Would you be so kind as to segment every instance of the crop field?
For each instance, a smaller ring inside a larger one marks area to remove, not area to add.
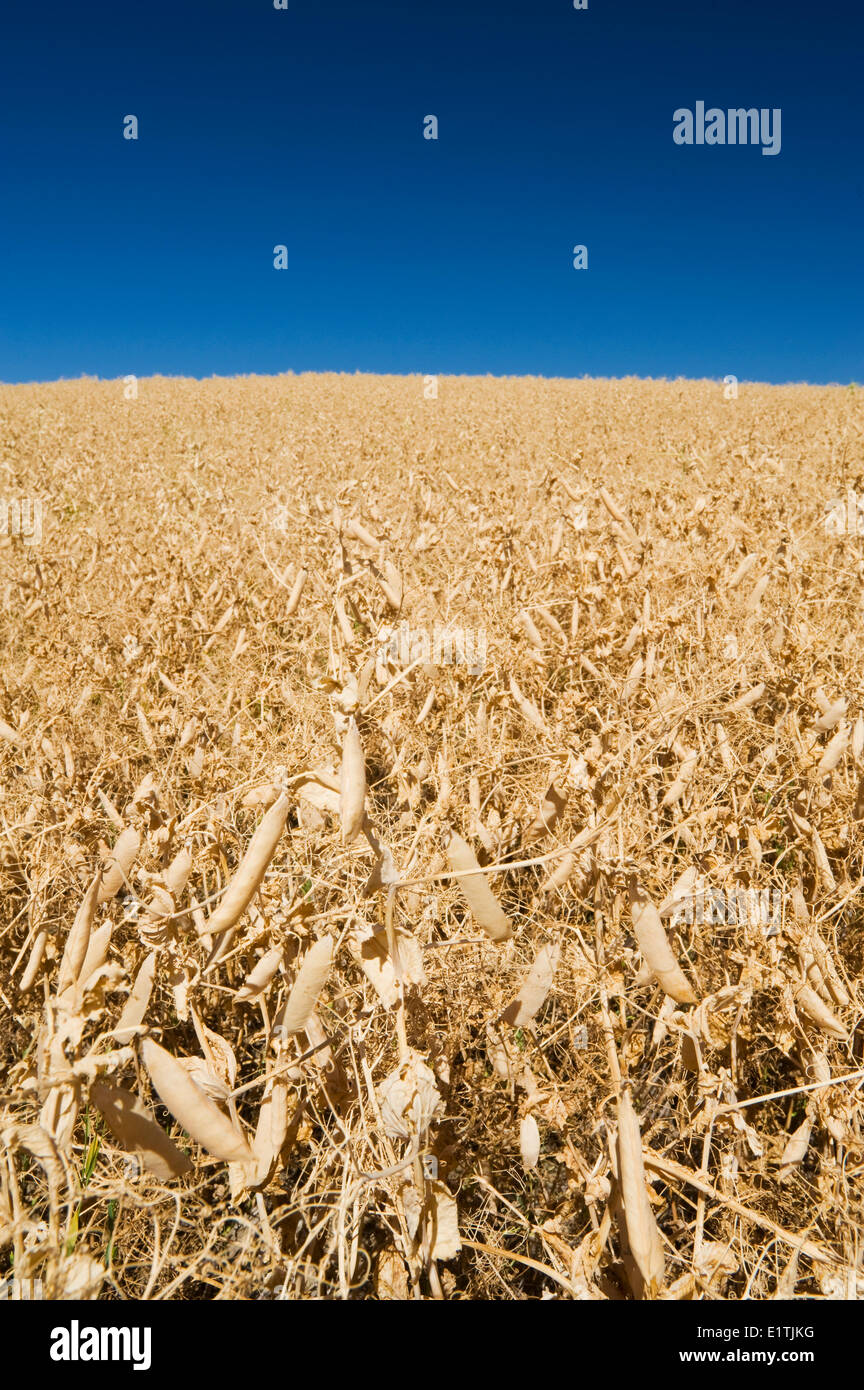
[[[0,1279],[39,1281],[48,1299],[631,1300],[847,1299],[864,1296],[864,642],[864,393],[854,388],[673,381],[303,375],[222,379],[81,380],[0,388]]]

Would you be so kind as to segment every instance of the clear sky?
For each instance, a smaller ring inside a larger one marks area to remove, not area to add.
[[[567,0],[290,0],[282,11],[269,0],[27,1],[4,9],[0,93],[0,380],[325,370],[438,373],[705,377],[820,382],[864,380],[864,14],[858,0],[725,0],[590,0],[583,11]],[[776,156],[749,145],[676,145],[673,111],[706,107],[782,110],[782,145]],[[138,140],[122,138],[126,115],[138,116]],[[422,136],[426,115],[438,116],[438,140]],[[276,245],[287,246],[287,270],[273,269]],[[588,249],[588,268],[572,267],[576,244]]]

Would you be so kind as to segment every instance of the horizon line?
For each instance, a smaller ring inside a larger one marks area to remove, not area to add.
[[[319,370],[290,368],[277,372],[258,372],[212,373],[202,376],[180,373],[167,374],[159,372],[142,375],[131,373],[113,376],[82,373],[77,376],[12,381],[0,380],[0,388],[31,387],[60,385],[125,383],[134,377],[135,382],[162,381],[206,382],[275,379],[286,377],[368,377],[399,380],[426,379],[466,381],[515,381],[522,380],[582,383],[588,382],[605,383],[643,382],[647,384],[700,384],[725,385],[729,376],[643,376],[633,373],[617,376],[593,376],[587,373],[577,376],[550,375],[545,373],[519,372],[510,373],[474,372],[378,372],[361,369],[337,369]],[[862,389],[858,381],[820,381],[798,380],[772,381],[734,377],[738,387],[751,386],[781,389],[789,387],[808,387],[814,389]]]

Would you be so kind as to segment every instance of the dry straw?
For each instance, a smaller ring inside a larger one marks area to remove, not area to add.
[[[442,379],[439,400],[425,401],[421,377],[302,376],[141,383],[134,407],[115,381],[0,387],[0,407],[20,495],[50,495],[41,547],[0,537],[4,662],[0,692],[0,1072],[0,1258],[59,1297],[262,1299],[751,1300],[861,1297],[864,1088],[860,1071],[864,785],[864,706],[859,668],[861,559],[855,536],[829,536],[822,525],[827,489],[844,496],[860,450],[860,397],[838,388],[749,386],[730,404],[716,383]],[[482,671],[421,641],[406,653],[379,637],[404,622],[411,633],[485,633]],[[772,904],[767,920],[737,907],[742,897]]]

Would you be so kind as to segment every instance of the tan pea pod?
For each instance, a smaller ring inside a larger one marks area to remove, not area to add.
[[[634,880],[630,883],[630,904],[634,932],[642,954],[652,973],[668,995],[681,1004],[689,1005],[697,1003],[695,995],[671,949],[657,908]]]
[[[556,824],[566,806],[566,798],[552,782],[549,786],[538,811],[531,823],[527,827],[522,838],[523,845],[527,846],[532,844],[554,830]]]
[[[98,904],[103,901],[101,875],[97,873],[92,881],[78,910],[66,942],[57,980],[57,993],[59,994],[76,983],[87,954],[94,919]]]
[[[814,730],[818,732],[829,732],[845,714],[848,708],[848,702],[842,698],[824,707],[822,714],[817,718],[814,724]]]
[[[127,827],[119,835],[107,860],[98,895],[99,904],[107,902],[115,895],[128,879],[133,864],[140,848],[140,836],[137,830],[132,827]]]
[[[77,982],[80,986],[84,986],[91,976],[104,965],[107,958],[112,932],[112,924],[108,922],[91,932],[85,958],[79,972]]]
[[[18,985],[18,991],[22,994],[29,992],[36,980],[45,955],[48,936],[47,929],[42,928],[37,934],[26,966]]]
[[[540,1148],[540,1133],[535,1117],[529,1113],[522,1119],[520,1127],[520,1153],[525,1170],[529,1171],[536,1167],[539,1160]]]
[[[790,1136],[785,1146],[779,1161],[781,1169],[781,1178],[789,1175],[797,1166],[801,1164],[806,1156],[812,1134],[812,1121],[809,1115]]]
[[[275,947],[263,955],[248,976],[237,995],[237,999],[247,999],[252,998],[263,991],[269,984],[278,971],[283,959],[283,951],[281,947]]]
[[[113,1031],[113,1035],[118,1042],[129,1042],[134,1035],[136,1029],[142,1024],[150,999],[156,972],[157,954],[153,952],[147,956],[138,971],[131,991],[116,1027]]]
[[[477,923],[493,941],[500,942],[513,936],[512,923],[504,912],[481,871],[476,857],[468,844],[456,832],[452,832],[445,849],[451,871],[463,875],[455,881]]]
[[[187,1132],[204,1148],[216,1157],[229,1162],[252,1162],[253,1156],[243,1137],[213,1101],[197,1086],[181,1063],[152,1039],[145,1039],[141,1045],[142,1057],[154,1087],[162,1101]]]
[[[192,1162],[174,1143],[161,1127],[147,1106],[137,1096],[122,1088],[99,1080],[90,1086],[90,1098],[99,1110],[112,1134],[126,1150],[134,1154],[145,1168],[158,1178],[165,1180],[180,1176],[192,1169]]]
[[[193,864],[192,856],[188,848],[184,847],[175,856],[165,873],[164,877],[165,887],[175,901],[179,899],[185,889]]]
[[[517,620],[532,646],[539,651],[543,651],[544,645],[542,637],[529,613],[523,610],[517,615]]]
[[[292,616],[297,608],[303,591],[307,576],[307,571],[301,569],[298,574],[290,593],[286,608],[286,617]]]
[[[545,735],[549,732],[542,715],[537,707],[523,694],[512,674],[509,679],[510,693],[517,707],[525,720],[533,726],[540,734]]]
[[[303,1031],[330,972],[333,950],[333,939],[328,935],[316,941],[305,956],[284,1009],[274,1025],[274,1032],[280,1032],[283,1038]]]
[[[260,886],[285,827],[291,803],[288,793],[283,793],[267,812],[253,835],[248,847],[218,906],[206,921],[202,931],[215,937],[217,933],[230,929],[238,922]]]
[[[847,1030],[839,1019],[832,1012],[813,988],[808,985],[802,985],[796,992],[796,1002],[811,1021],[817,1025],[822,1031],[845,1041],[848,1037]]]
[[[366,779],[364,752],[355,720],[351,716],[343,741],[340,781],[340,813],[342,844],[346,846],[354,840],[362,828],[365,815]]]
[[[682,760],[675,779],[669,786],[661,802],[661,808],[668,808],[678,803],[684,794],[697,766],[698,756],[696,750],[688,750]]]
[[[632,1105],[629,1090],[625,1089],[618,1103],[618,1161],[621,1192],[630,1251],[648,1289],[658,1290],[663,1282],[665,1263],[661,1239],[648,1196],[639,1124]]]
[[[560,957],[560,947],[554,943],[541,947],[523,981],[516,997],[502,1014],[502,1021],[518,1028],[529,1025],[543,1004],[551,989]]]
[[[764,695],[766,690],[764,683],[760,683],[747,691],[727,706],[726,713],[737,713],[749,708],[760,701]]]
[[[826,776],[835,770],[846,750],[850,737],[850,727],[845,723],[832,738],[825,749],[818,765],[817,772],[819,776]]]
[[[253,1188],[264,1186],[271,1177],[286,1139],[288,1130],[288,1086],[285,1079],[277,1079],[272,1082],[266,1091],[260,1107],[256,1131],[252,1147],[255,1158],[254,1164],[247,1176],[248,1185]]]

